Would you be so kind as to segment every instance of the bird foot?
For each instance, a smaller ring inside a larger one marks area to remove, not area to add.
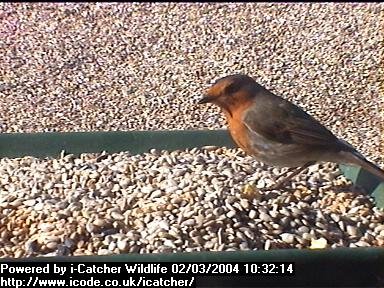
[[[269,187],[264,188],[267,190],[278,190],[282,188],[283,187],[282,183],[276,183],[272,185]]]
[[[259,187],[258,188],[255,182],[252,182],[245,184],[241,191],[241,196],[251,201],[251,200],[255,199],[257,200],[261,200],[262,196],[262,192],[265,192],[274,190],[278,190],[284,187],[285,181],[283,182],[278,182],[269,186]]]

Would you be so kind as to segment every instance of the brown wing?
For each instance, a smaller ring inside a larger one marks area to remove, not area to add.
[[[298,144],[318,146],[326,146],[343,150],[343,143],[326,128],[311,116],[297,106],[284,99],[277,96],[268,91],[262,91],[256,98],[256,102],[247,112],[244,117],[243,122],[249,130],[257,133],[272,141],[289,144]]]

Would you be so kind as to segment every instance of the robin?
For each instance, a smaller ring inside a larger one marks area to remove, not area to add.
[[[344,163],[360,166],[384,181],[384,171],[366,159],[351,145],[345,141],[338,138],[320,123],[296,105],[274,94],[259,84],[251,77],[241,74],[236,74],[221,78],[208,90],[206,94],[198,103],[212,103],[218,105],[226,116],[230,133],[236,144],[246,152],[265,164],[283,167],[290,167],[288,171],[279,176],[281,180],[271,188],[278,189],[290,179],[318,161]],[[282,178],[291,172],[289,176]]]

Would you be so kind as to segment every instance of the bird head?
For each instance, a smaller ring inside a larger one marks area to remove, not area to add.
[[[198,104],[211,103],[216,104],[227,112],[231,115],[233,110],[238,106],[248,102],[252,100],[255,95],[255,87],[259,86],[254,79],[246,75],[240,74],[234,74],[218,79],[207,91],[203,98],[199,100]]]

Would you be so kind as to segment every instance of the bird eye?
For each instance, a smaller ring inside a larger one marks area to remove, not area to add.
[[[224,93],[227,94],[232,94],[239,90],[239,85],[236,84],[236,83],[232,83],[230,84],[224,89]]]

